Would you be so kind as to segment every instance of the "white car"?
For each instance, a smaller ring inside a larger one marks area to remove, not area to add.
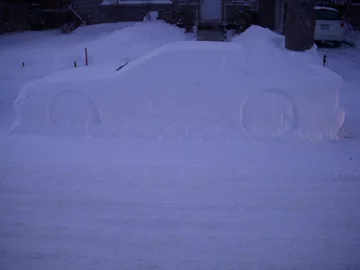
[[[212,42],[195,42],[187,41],[168,44],[128,64],[118,71],[100,70],[96,67],[89,67],[67,70],[25,85],[14,104],[18,118],[11,131],[12,133],[101,136],[123,138],[193,140],[241,140],[245,137],[262,138],[287,136],[308,139],[322,139],[334,136],[343,123],[343,111],[338,106],[338,93],[342,80],[338,75],[320,65],[301,63],[297,63],[281,55],[282,52],[273,52],[265,57],[257,50],[244,48],[241,44]]]
[[[327,7],[317,6],[315,8],[316,15],[315,36],[315,41],[320,42],[332,42],[335,46],[340,47],[344,37],[344,27],[345,25],[337,9]]]

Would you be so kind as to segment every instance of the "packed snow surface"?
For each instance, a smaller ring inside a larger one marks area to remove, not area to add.
[[[68,36],[56,32],[22,33],[0,38],[0,269],[12,270],[33,269],[73,270],[84,269],[157,269],[222,270],[305,269],[360,270],[360,220],[358,197],[360,190],[360,52],[354,48],[310,50],[303,53],[295,53],[284,50],[284,38],[265,29],[253,27],[229,44],[182,42],[191,38],[178,29],[158,21],[144,24],[124,23],[83,27]],[[348,136],[346,140],[313,142],[286,139],[307,129],[323,135],[343,121],[337,122],[331,113],[343,117],[340,107],[347,111],[343,128]],[[90,66],[83,67],[84,47],[89,48]],[[14,125],[15,114],[12,103],[17,98],[16,105],[20,118]],[[12,135],[4,133],[17,124],[19,133]],[[323,53],[328,57],[327,69],[320,66]],[[264,135],[278,140],[257,140]],[[73,68],[73,61],[78,61],[79,68]],[[313,118],[328,112],[327,117]],[[312,120],[329,120],[317,124]]]

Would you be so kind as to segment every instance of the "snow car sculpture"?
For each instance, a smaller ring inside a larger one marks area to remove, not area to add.
[[[168,44],[130,63],[120,70],[92,67],[67,70],[25,85],[14,104],[18,117],[12,128],[11,133],[30,133],[64,135],[83,135],[130,138],[185,139],[194,139],[198,140],[217,139],[237,140],[245,137],[258,138],[280,137],[317,140],[334,138],[344,120],[344,112],[338,105],[338,93],[342,80],[338,75],[320,65],[295,63],[274,53],[264,56],[255,51],[247,51],[240,43],[192,42],[187,41]]]

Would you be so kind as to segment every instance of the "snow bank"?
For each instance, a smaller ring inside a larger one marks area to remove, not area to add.
[[[243,33],[233,38],[232,42],[239,43],[246,49],[251,53],[255,54],[256,53],[265,58],[275,61],[282,61],[284,60],[297,62],[294,64],[317,64],[321,65],[322,61],[318,55],[317,48],[315,44],[310,50],[303,52],[295,52],[285,49],[285,38],[281,35],[274,32],[268,29],[255,25],[254,25],[249,28]]]
[[[315,10],[325,10],[334,11],[338,13],[340,12],[337,10],[337,9],[329,7],[323,6],[315,6]]]
[[[86,45],[89,51],[90,59],[90,64],[112,64],[116,66],[120,63],[124,62],[128,62],[161,46],[169,42],[187,40],[190,38],[186,35],[185,35],[183,30],[174,26],[167,24],[162,21],[150,21],[145,23],[143,22],[135,24],[134,26],[115,31],[111,34],[97,40]]]
[[[85,56],[84,49],[88,48],[90,65],[110,65],[116,68],[121,62],[126,62],[144,54],[160,46],[172,41],[186,40],[188,37],[178,28],[159,21],[154,22],[138,23],[125,23],[103,24],[91,26],[81,27],[68,35],[61,34],[60,31],[46,31],[37,33],[29,32],[18,34],[2,39],[0,43],[0,74],[8,76],[21,73],[28,77],[42,77],[74,66],[74,60],[79,67],[85,65]],[[21,69],[22,61],[25,65],[25,68]]]
[[[49,74],[73,66],[73,61],[77,61],[79,66],[84,64],[84,48],[95,40],[103,38],[111,34],[124,28],[134,26],[134,23],[113,23],[111,24],[103,24],[81,27],[77,29],[71,34],[64,35],[59,30],[55,30],[36,32],[15,33],[10,36],[2,37],[0,41],[0,60],[1,58],[0,70],[10,74],[10,72],[6,72],[6,68],[11,68],[11,73],[20,72],[14,69],[21,67],[21,63],[25,62],[25,68],[40,75]]]

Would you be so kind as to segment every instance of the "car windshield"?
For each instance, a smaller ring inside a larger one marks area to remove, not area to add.
[[[320,10],[316,10],[316,19],[319,20],[341,20],[340,15],[338,12],[330,10],[324,9],[318,9]]]

